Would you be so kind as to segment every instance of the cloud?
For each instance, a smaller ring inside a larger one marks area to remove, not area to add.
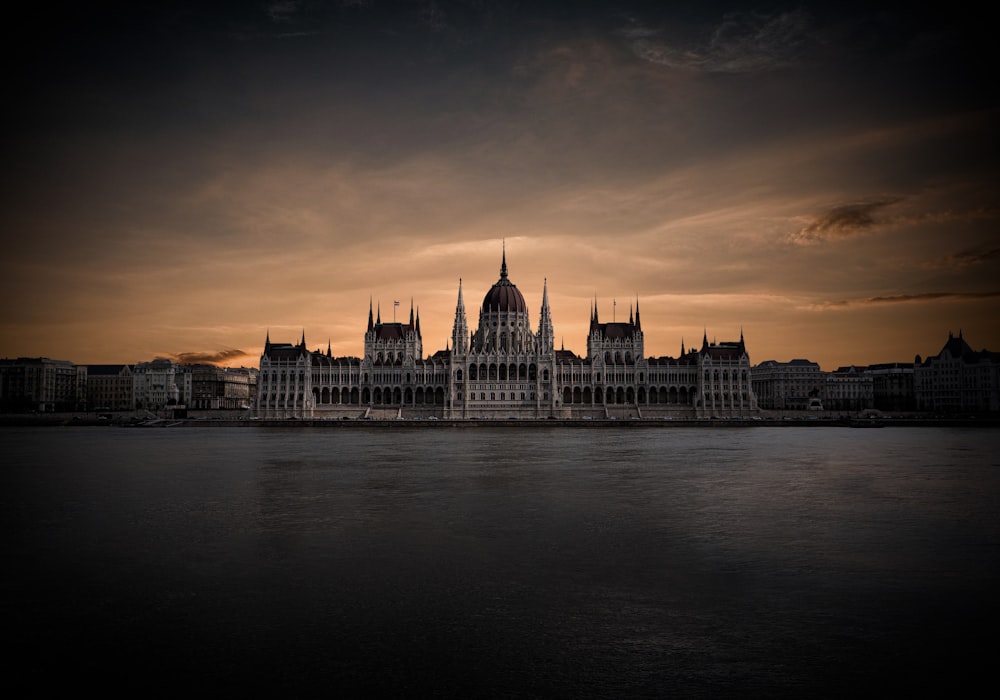
[[[889,220],[878,216],[887,208],[901,201],[901,197],[884,197],[884,198],[838,205],[814,217],[811,222],[789,236],[794,243],[805,244],[834,239],[840,239],[868,232],[886,224]]]
[[[791,64],[809,39],[810,16],[802,9],[772,15],[737,12],[726,14],[707,39],[693,46],[677,46],[658,39],[659,31],[639,25],[634,25],[618,32],[627,42],[634,54],[643,60],[668,67],[714,73],[747,73],[773,70]]]
[[[247,352],[235,348],[214,352],[184,352],[169,355],[169,358],[176,362],[183,364],[219,364],[227,361],[249,356]]]
[[[290,22],[298,12],[300,4],[298,0],[274,0],[267,5],[266,12],[268,16],[272,21],[280,23]]]
[[[996,260],[1000,260],[1000,247],[986,249],[970,249],[942,258],[927,262],[924,266],[925,269],[959,269],[983,264]]]
[[[871,297],[862,299],[827,301],[809,305],[809,309],[818,310],[841,309],[863,306],[886,305],[905,303],[917,303],[937,301],[975,301],[1000,297],[1000,291],[991,291],[989,292],[934,292]]]

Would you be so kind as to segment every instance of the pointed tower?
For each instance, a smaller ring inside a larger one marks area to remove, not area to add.
[[[641,325],[639,309],[639,301],[637,296],[635,307],[635,326],[637,331],[641,331]]]
[[[469,346],[468,343],[469,333],[466,316],[462,287],[462,281],[460,277],[459,283],[458,294],[451,342],[454,355],[464,355],[468,353]]]
[[[328,337],[328,345],[326,355],[329,358],[333,357],[332,356],[331,338]]]
[[[552,321],[547,290],[547,277],[543,284],[543,296],[539,323],[538,338],[538,349],[541,354],[546,354],[551,353],[554,349],[554,329]]]
[[[370,332],[372,331],[374,326],[373,317],[372,300],[370,296],[369,314],[367,331]]]

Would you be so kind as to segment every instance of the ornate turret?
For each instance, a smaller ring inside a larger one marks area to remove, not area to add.
[[[468,351],[468,342],[469,334],[464,303],[461,277],[459,283],[458,294],[451,342],[453,350],[453,354],[460,355],[465,355]]]
[[[547,279],[544,280],[543,287],[543,295],[538,332],[538,349],[540,353],[551,353],[554,349],[554,331],[549,304],[547,289]]]

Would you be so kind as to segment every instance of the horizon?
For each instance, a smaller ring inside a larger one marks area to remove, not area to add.
[[[248,6],[204,7],[200,4],[17,7],[10,25],[35,38],[26,48],[7,48],[14,76],[0,210],[5,250],[0,265],[0,357],[47,357],[87,365],[193,358],[222,366],[256,366],[268,331],[273,342],[299,342],[342,356],[361,356],[369,301],[387,317],[419,308],[425,357],[447,347],[461,278],[470,329],[482,298],[497,278],[504,241],[511,280],[523,293],[535,325],[546,279],[558,346],[585,356],[590,307],[597,299],[601,321],[623,320],[638,300],[648,357],[672,356],[708,341],[744,339],[752,363],[808,359],[823,368],[910,361],[939,353],[950,333],[962,335],[974,350],[1000,350],[997,135],[998,96],[976,79],[980,66],[992,63],[988,28],[960,9],[838,3],[660,3],[632,0],[585,3],[348,0],[312,3],[278,0]]]

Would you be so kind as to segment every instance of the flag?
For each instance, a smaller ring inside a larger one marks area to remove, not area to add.
[[[400,306],[400,302],[394,300],[394,307],[396,307]]]

